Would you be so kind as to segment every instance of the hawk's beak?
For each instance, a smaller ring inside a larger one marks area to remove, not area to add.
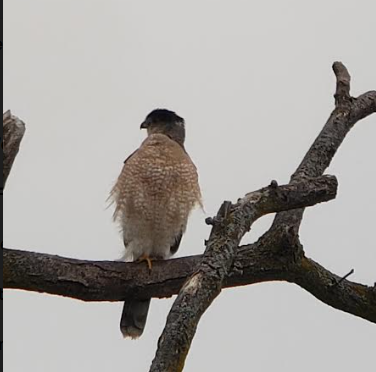
[[[148,125],[148,123],[149,122],[146,121],[142,122],[142,123],[140,127],[140,129],[147,129]]]

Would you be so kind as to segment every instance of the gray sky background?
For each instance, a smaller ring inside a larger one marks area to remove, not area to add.
[[[334,77],[330,67],[334,60],[343,60],[352,75],[352,95],[376,88],[375,1],[219,1],[33,0],[4,0],[4,109],[10,109],[27,123],[27,132],[7,186],[4,204],[4,246],[85,259],[116,259],[122,254],[122,242],[105,201],[126,157],[140,144],[146,133],[139,131],[139,125],[147,113],[158,106],[173,109],[187,121],[187,148],[198,168],[207,216],[213,216],[224,199],[233,200],[276,179],[280,183],[286,182],[321,129],[333,107]],[[281,283],[267,283],[224,291],[202,319],[186,363],[185,372],[244,370],[273,371],[371,371],[375,363],[376,326],[371,323],[328,307],[297,286]],[[4,371],[148,371],[172,300],[153,300],[144,336],[136,342],[122,339],[119,324],[122,303],[85,303],[70,299],[18,291],[6,291],[4,297]],[[308,210],[300,233],[307,255],[339,275],[355,270],[352,280],[372,285],[376,279],[376,259],[374,235],[376,116],[357,124],[343,144],[328,172],[337,176],[340,183],[338,199]],[[192,216],[178,256],[202,253],[209,231],[202,212],[196,211]],[[243,243],[254,241],[270,225],[271,217],[259,221]]]

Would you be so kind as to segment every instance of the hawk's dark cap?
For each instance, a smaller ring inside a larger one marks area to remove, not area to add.
[[[141,128],[147,128],[149,124],[159,122],[166,123],[166,124],[170,123],[172,124],[178,122],[183,122],[184,124],[184,119],[176,114],[175,112],[165,109],[155,109],[147,115],[145,121],[141,124]]]

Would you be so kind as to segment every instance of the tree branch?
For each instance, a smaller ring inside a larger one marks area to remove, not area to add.
[[[5,185],[13,164],[19,150],[20,144],[25,132],[25,124],[17,117],[12,115],[10,110],[9,110],[3,114],[3,145],[2,143],[4,157],[3,160],[3,190],[5,187]]]
[[[351,282],[332,273],[311,259],[304,257],[295,269],[296,275],[293,282],[305,289],[317,298],[326,304],[335,308],[355,315],[370,321],[376,324],[376,288],[363,285]]]
[[[304,179],[317,177],[321,176],[330,164],[339,147],[352,127],[360,120],[376,112],[376,91],[371,91],[356,98],[350,97],[350,76],[345,66],[340,62],[335,62],[332,67],[336,77],[335,108],[322,130],[310,148],[297,169],[291,177],[290,183],[298,182]],[[272,229],[281,224],[294,229],[297,235],[305,209],[298,209],[277,214],[273,223]]]
[[[244,216],[240,215],[230,221],[225,213],[224,223],[220,227],[214,226],[201,264],[199,268],[183,287],[174,303],[167,319],[166,326],[160,338],[156,355],[149,372],[181,372],[198,323],[202,314],[220,292],[223,281],[229,271],[237,251],[237,245],[244,234],[247,230],[243,228],[246,223],[252,224],[253,220],[247,221]],[[335,99],[336,107],[328,121],[299,166],[291,178],[290,184],[294,184],[303,180],[319,177],[329,165],[337,150],[348,132],[360,117],[365,117],[367,113],[372,113],[375,106],[372,94],[358,101],[350,98],[350,76],[345,66],[339,62],[334,62],[333,68],[337,81]],[[303,256],[302,247],[298,240],[298,232],[305,208],[295,209],[278,213],[271,228],[261,240],[266,240],[276,236],[275,245],[280,246],[286,234],[275,234],[276,231],[288,231],[287,235],[292,234],[292,240],[296,240],[294,257]],[[224,210],[219,210],[220,219]],[[351,113],[357,111],[357,115]],[[361,111],[359,101],[362,106]]]
[[[154,262],[151,274],[144,265],[136,263],[104,262],[84,261],[37,253],[14,250],[3,248],[3,278],[4,288],[22,289],[27,290],[67,296],[87,301],[121,301],[129,297],[145,296],[156,297],[165,297],[177,293],[187,276],[191,274],[199,261],[198,257]],[[250,214],[256,212],[251,203],[257,202],[262,208],[257,210],[257,217],[264,213],[270,213],[273,209],[280,210],[284,208],[302,206],[309,206],[336,198],[337,180],[332,176],[324,176],[315,180],[307,181],[294,185],[275,187],[267,187],[249,194],[234,206],[236,213],[246,213]],[[245,224],[243,229],[249,229],[249,225]]]
[[[333,198],[335,194],[327,194],[327,181],[333,182],[334,189],[337,181],[333,177],[324,181],[320,179],[307,181],[294,185],[278,187],[275,181],[268,187],[248,194],[235,205],[225,201],[213,221],[214,225],[201,263],[194,273],[181,289],[178,296],[173,305],[168,316],[165,328],[159,340],[157,352],[149,372],[174,371],[178,372],[182,371],[193,338],[202,315],[221,291],[224,279],[228,276],[236,255],[238,247],[242,238],[256,220],[264,215],[288,209],[296,208],[303,203],[307,203],[310,195],[313,203],[317,195]]]
[[[196,270],[202,259],[202,255],[193,256],[163,261],[154,261],[151,274],[144,265],[109,261],[85,261],[44,254],[3,248],[4,266],[4,289],[19,289],[69,297],[89,302],[110,301],[122,301],[130,297],[141,297],[166,298],[177,294],[184,283]],[[286,281],[297,284],[331,306],[376,323],[376,289],[345,280],[334,288],[336,294],[328,299],[322,295],[325,291],[324,278],[330,283],[335,283],[342,278],[328,271],[323,275],[317,275],[316,265],[326,270],[312,261],[302,256],[301,260],[309,260],[310,265],[303,263],[295,269],[296,262],[290,242],[281,247],[270,245],[277,238],[273,237],[269,241],[261,240],[254,244],[239,247],[238,252],[228,277],[224,279],[223,288],[229,288],[271,281]],[[340,293],[344,289],[353,299],[353,307],[348,307]],[[358,288],[364,288],[363,293],[368,293],[368,304],[364,297],[357,297]],[[356,305],[357,299],[363,303],[362,307]],[[336,301],[336,296],[343,299]]]

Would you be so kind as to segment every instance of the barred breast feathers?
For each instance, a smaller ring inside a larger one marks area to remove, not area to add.
[[[176,218],[177,209],[180,209],[179,220],[186,220],[190,212],[196,205],[202,207],[201,195],[198,180],[197,169],[183,147],[163,134],[152,134],[145,139],[140,147],[126,160],[121,173],[109,196],[116,204],[114,219],[120,222],[127,214],[140,213],[148,220],[154,220],[162,217],[163,209],[168,213],[164,216],[168,223],[170,219]]]

